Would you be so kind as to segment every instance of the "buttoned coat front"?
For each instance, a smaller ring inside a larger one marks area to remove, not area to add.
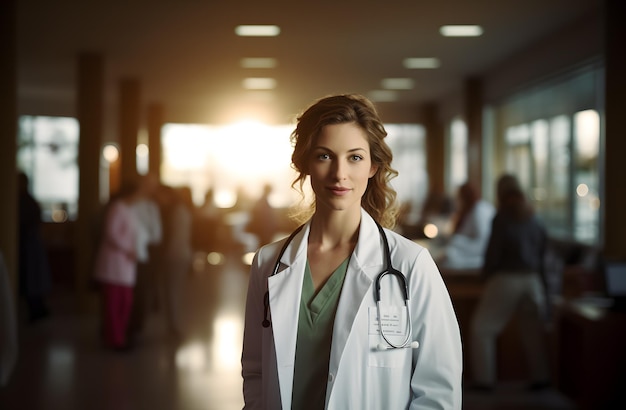
[[[373,218],[362,209],[358,241],[350,260],[337,308],[334,324],[326,390],[326,408],[339,410],[352,409],[461,409],[462,350],[458,324],[446,287],[432,258],[426,249],[389,230],[384,229],[389,242],[392,265],[406,276],[410,298],[409,306],[412,329],[411,340],[419,343],[419,348],[381,349],[380,345],[387,346],[373,323],[376,317],[376,306],[373,288],[376,278],[385,268],[384,245]],[[285,239],[262,248],[255,256],[251,269],[247,300],[242,362],[243,388],[246,409],[291,409],[291,403],[300,299],[307,255],[307,245],[310,226],[308,222],[288,245],[280,260],[278,274],[272,275],[276,259]],[[404,309],[404,298],[398,281],[391,275],[386,275],[381,282],[381,309]],[[266,314],[264,299],[267,290],[269,298],[269,308]],[[272,325],[264,327],[262,323],[267,316]]]

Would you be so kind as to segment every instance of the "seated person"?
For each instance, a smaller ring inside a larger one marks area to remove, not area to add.
[[[490,235],[492,220],[495,214],[495,207],[488,202],[479,198],[476,189],[469,183],[465,183],[458,188],[457,199],[458,208],[453,218],[453,227],[452,234],[439,261],[441,268],[460,270],[478,270],[482,268],[484,257],[484,252]]]

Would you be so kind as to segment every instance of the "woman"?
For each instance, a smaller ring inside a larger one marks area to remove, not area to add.
[[[493,220],[491,234],[486,251],[483,272],[488,278],[485,290],[473,318],[471,328],[471,355],[475,389],[489,390],[494,387],[496,380],[496,372],[495,349],[497,337],[517,311],[520,315],[520,337],[526,352],[532,381],[530,386],[533,390],[545,388],[549,385],[549,371],[542,319],[546,313],[546,305],[542,266],[546,247],[546,232],[526,200],[518,181],[514,176],[506,174],[499,178],[497,185],[498,211]]]
[[[393,155],[384,141],[386,132],[372,104],[362,96],[338,95],[319,100],[302,114],[292,135],[293,148],[292,163],[299,175],[294,182],[302,189],[308,176],[315,196],[306,224],[293,237],[260,248],[253,261],[247,300],[242,360],[245,409],[375,409],[430,408],[461,409],[462,356],[459,329],[449,296],[435,264],[425,249],[387,229],[378,231],[377,222],[391,229],[396,221],[395,193],[387,183],[397,174],[390,166]],[[393,275],[385,275],[380,282],[381,316],[377,311],[374,293],[376,280],[380,273],[391,268],[384,258],[389,248],[391,265],[405,275],[410,301],[406,310],[399,279]],[[385,334],[381,335],[377,319],[380,315]]]
[[[128,328],[133,302],[133,293],[137,275],[136,266],[138,223],[132,210],[132,205],[142,198],[142,194],[133,186],[123,187],[119,194],[110,200],[105,211],[104,225],[96,257],[94,277],[100,284],[103,302],[103,335],[105,344],[109,347],[116,350],[125,350],[129,348],[128,337]]]

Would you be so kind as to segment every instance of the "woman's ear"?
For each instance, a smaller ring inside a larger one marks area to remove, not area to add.
[[[369,175],[369,178],[372,178],[377,172],[379,167],[377,166],[379,165],[372,164]]]

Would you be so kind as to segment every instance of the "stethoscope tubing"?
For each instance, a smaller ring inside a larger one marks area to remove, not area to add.
[[[412,332],[412,327],[409,303],[409,295],[406,277],[392,266],[391,259],[390,250],[387,238],[381,225],[377,221],[376,224],[384,244],[385,261],[387,269],[378,274],[375,281],[374,290],[380,333],[383,339],[390,347],[395,349],[408,347]],[[406,336],[404,340],[401,344],[395,344],[390,341],[384,331],[382,324],[382,317],[380,313],[381,296],[380,289],[380,283],[382,278],[387,275],[394,275],[399,281],[405,301],[405,308],[407,312]],[[276,275],[280,266],[280,260],[289,244],[292,240],[302,229],[305,225],[301,225],[291,233],[284,243],[277,257],[271,276]],[[272,322],[268,319],[269,307],[269,290],[266,290],[264,297],[264,318],[261,325],[266,328],[270,326]]]

